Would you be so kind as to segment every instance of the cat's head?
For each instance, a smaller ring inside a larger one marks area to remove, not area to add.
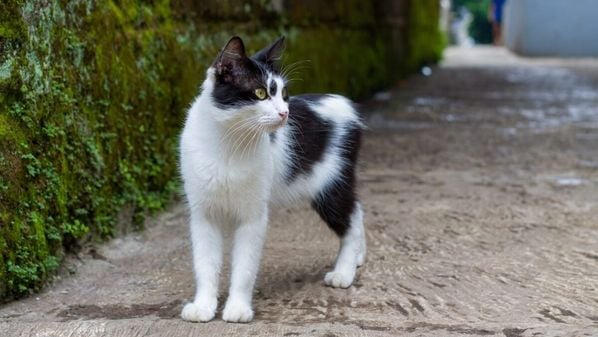
[[[211,93],[213,102],[220,109],[218,120],[233,123],[241,123],[245,121],[268,132],[272,131],[283,125],[288,117],[288,94],[286,86],[286,80],[281,76],[278,62],[281,56],[284,46],[284,36],[252,56],[247,56],[243,42],[240,37],[232,37],[219,54],[208,73],[212,76],[213,86]]]

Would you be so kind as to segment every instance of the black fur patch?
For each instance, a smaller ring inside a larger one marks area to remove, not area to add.
[[[326,149],[331,146],[337,146],[341,149],[341,157],[345,163],[335,180],[328,182],[327,186],[312,201],[312,206],[332,230],[339,236],[344,236],[350,226],[350,218],[357,203],[355,170],[361,139],[361,126],[357,123],[349,124],[338,144],[330,144],[334,126],[331,122],[322,119],[308,105],[318,102],[327,96],[310,94],[291,97],[289,104],[289,135],[292,142],[291,148],[293,160],[293,165],[287,177],[287,182],[290,183],[300,176],[310,174],[315,164],[322,160]]]
[[[270,89],[269,93],[270,97],[274,97],[276,95],[277,89],[277,84],[275,80],[273,78],[270,83]]]
[[[291,149],[293,160],[292,167],[286,179],[289,184],[296,179],[299,175],[310,174],[314,164],[321,160],[330,140],[333,125],[329,122],[321,119],[309,106],[310,103],[315,103],[326,96],[322,95],[309,94],[290,97],[289,106],[289,137],[292,141]]]
[[[257,61],[265,65],[269,69],[277,73],[279,72],[279,63],[282,53],[284,49],[284,37],[280,37],[280,38],[270,45],[257,52],[252,58]]]
[[[328,183],[328,185],[312,202],[312,206],[327,224],[338,236],[343,237],[351,225],[350,218],[354,210],[357,201],[355,172],[358,154],[361,138],[361,127],[356,124],[348,132],[343,139],[341,146],[344,150],[342,156],[346,163],[342,169],[338,177],[333,181]]]

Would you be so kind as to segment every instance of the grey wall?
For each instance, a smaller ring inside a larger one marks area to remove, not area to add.
[[[573,57],[598,56],[598,0],[508,0],[505,9],[504,35],[505,39],[505,44],[510,50],[524,55],[535,56],[558,56]]]

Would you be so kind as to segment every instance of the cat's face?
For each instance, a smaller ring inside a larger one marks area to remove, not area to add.
[[[213,64],[214,72],[214,84],[212,94],[213,101],[224,112],[217,116],[219,120],[229,122],[231,126],[235,125],[258,128],[267,132],[271,132],[284,125],[288,117],[288,94],[286,86],[286,80],[281,76],[276,63],[280,57],[283,47],[284,38],[281,38],[252,57],[247,57],[242,40],[234,36],[223,49]]]

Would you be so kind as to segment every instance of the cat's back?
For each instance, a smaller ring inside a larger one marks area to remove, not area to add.
[[[356,162],[363,125],[353,103],[348,99],[340,95],[324,94],[305,94],[291,97],[289,101],[289,119],[284,131],[280,133],[278,138],[274,134],[274,141],[280,142],[286,156],[283,167],[279,169],[279,183],[274,195],[283,199],[305,196],[313,197],[319,193],[328,185],[332,183],[337,183],[344,178],[338,174],[348,167],[352,169]]]
[[[361,126],[359,115],[352,102],[347,98],[339,95],[331,94],[304,94],[302,95],[292,96],[289,101],[289,121],[301,124],[306,127],[320,125],[333,127],[332,122],[338,126],[354,125]]]

